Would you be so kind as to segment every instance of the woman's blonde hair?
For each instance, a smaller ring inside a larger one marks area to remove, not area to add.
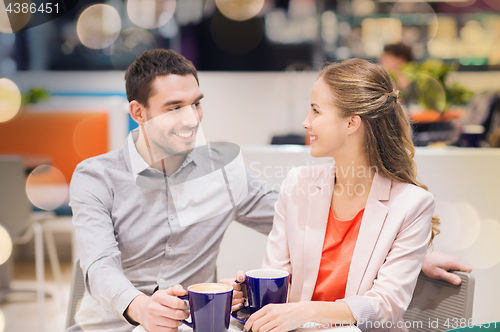
[[[398,99],[398,92],[388,73],[379,65],[360,59],[352,59],[341,62],[329,64],[320,73],[318,79],[323,79],[330,88],[332,95],[331,103],[340,110],[342,118],[356,115],[360,116],[365,128],[364,151],[370,166],[375,166],[379,174],[391,179],[413,184],[426,190],[429,190],[425,185],[417,181],[417,170],[414,158],[415,150],[412,139],[412,132],[410,123],[404,112]],[[440,222],[438,216],[432,216],[432,232],[429,244],[430,246],[435,236],[439,234],[439,226]]]

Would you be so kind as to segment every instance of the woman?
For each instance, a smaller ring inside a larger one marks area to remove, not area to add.
[[[398,101],[398,92],[386,71],[379,66],[360,59],[353,59],[338,63],[331,64],[322,71],[313,88],[311,99],[311,108],[303,124],[311,140],[311,155],[315,157],[331,157],[335,160],[331,164],[298,168],[291,171],[284,183],[277,203],[273,229],[269,236],[263,267],[288,270],[292,274],[288,303],[268,305],[251,316],[245,324],[245,330],[279,332],[293,329],[308,321],[320,322],[322,326],[354,323],[362,330],[405,330],[402,316],[410,301],[427,247],[436,233],[439,219],[433,216],[435,199],[425,186],[417,182],[410,125]]]

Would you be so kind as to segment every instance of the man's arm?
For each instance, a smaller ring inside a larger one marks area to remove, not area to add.
[[[455,285],[460,285],[461,281],[461,278],[447,271],[454,271],[471,272],[472,268],[466,264],[460,261],[459,257],[450,256],[443,253],[432,251],[433,252],[428,251],[424,259],[422,270],[428,277],[435,279],[441,279],[446,281]]]
[[[73,212],[73,223],[75,227],[75,234],[80,250],[80,261],[84,273],[86,287],[91,296],[102,305],[104,309],[123,319],[123,313],[133,299],[142,294],[124,275],[121,263],[121,254],[115,236],[115,231],[111,215],[112,215],[113,198],[112,189],[106,182],[101,164],[92,160],[88,160],[78,165],[72,177],[70,188],[70,202]]]
[[[248,186],[248,194],[242,202],[238,204],[236,213],[235,220],[266,235],[271,232],[274,214],[274,206],[280,194],[275,190],[270,189],[263,180],[260,179],[247,168],[245,167]]]
[[[189,315],[184,311],[186,307],[185,302],[176,297],[186,293],[182,286],[178,285],[172,288],[158,291],[150,297],[138,290],[126,277],[122,268],[121,255],[115,235],[115,230],[112,218],[113,195],[111,186],[101,174],[105,174],[98,163],[94,165],[90,162],[84,162],[78,166],[74,173],[71,183],[71,205],[73,209],[73,222],[75,226],[77,241],[80,247],[82,268],[84,272],[86,287],[92,297],[100,303],[104,310],[110,311],[116,316],[125,320],[134,325],[142,324],[151,332],[156,331],[160,326],[164,332],[166,327],[176,329],[180,324],[179,319],[185,319]]]

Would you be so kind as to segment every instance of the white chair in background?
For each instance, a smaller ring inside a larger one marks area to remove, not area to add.
[[[0,157],[0,223],[7,231],[11,237],[13,244],[22,244],[27,242],[34,238],[35,250],[36,278],[36,290],[39,312],[39,321],[40,331],[43,331],[44,326],[45,308],[44,260],[43,247],[43,230],[35,214],[33,214],[25,189],[25,172],[20,158],[3,156],[5,157]],[[0,279],[3,280],[0,290],[0,301],[3,301],[8,294],[14,292],[24,290],[15,290],[11,289],[9,284],[12,264],[12,256],[8,261],[0,266]],[[41,218],[45,218],[43,212]]]
[[[73,264],[72,277],[71,281],[70,294],[68,305],[67,315],[66,320],[66,329],[75,324],[75,315],[78,310],[80,303],[85,291],[85,282],[84,278],[83,271],[80,266],[80,260],[76,259]]]
[[[32,204],[43,211],[48,211],[46,217],[41,223],[46,247],[50,261],[53,274],[58,291],[58,301],[61,305],[65,305],[64,285],[54,233],[63,233],[71,238],[73,262],[78,256],[74,239],[74,230],[72,222],[71,210],[67,204],[68,192],[68,185],[64,176],[57,168],[45,164],[35,168],[26,179],[26,189],[27,195]]]

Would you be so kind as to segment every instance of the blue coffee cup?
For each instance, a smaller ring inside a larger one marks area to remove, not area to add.
[[[229,285],[217,283],[203,283],[192,285],[187,288],[188,294],[179,298],[186,300],[188,298],[191,317],[191,322],[184,320],[182,322],[193,329],[194,332],[223,332],[228,331],[230,323],[230,317],[233,292],[233,287]]]
[[[257,311],[266,305],[272,303],[286,303],[287,297],[290,274],[286,271],[274,269],[255,269],[257,270],[252,270],[245,273],[246,277],[245,281],[242,283],[246,285],[247,291],[248,307],[246,307],[251,314]]]
[[[480,125],[463,125],[462,133],[457,144],[461,147],[475,147],[473,148],[480,147],[481,142],[484,138],[484,127]]]

